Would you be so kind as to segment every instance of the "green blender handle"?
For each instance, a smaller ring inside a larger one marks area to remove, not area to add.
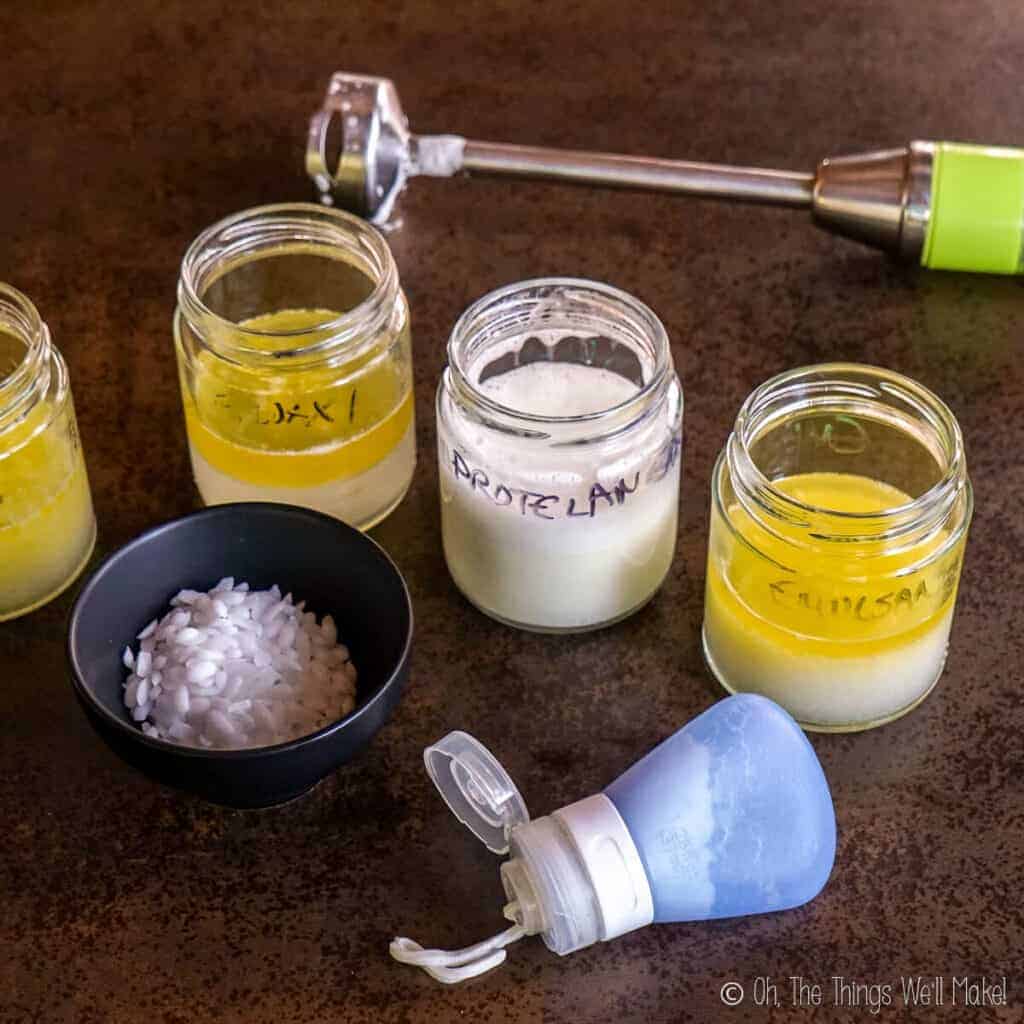
[[[1014,274],[1022,272],[1022,237],[1024,233],[1024,150],[948,143],[937,143],[933,156],[931,213],[921,256],[921,264],[930,268]]]

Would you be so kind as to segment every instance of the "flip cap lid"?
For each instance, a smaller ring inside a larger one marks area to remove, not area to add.
[[[507,771],[478,740],[464,732],[454,731],[424,751],[424,761],[428,774],[452,812],[467,827],[494,853],[503,855],[509,852],[509,837],[513,829],[529,821],[529,814],[522,797]]]

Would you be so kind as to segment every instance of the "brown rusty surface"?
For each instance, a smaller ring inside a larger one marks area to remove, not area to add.
[[[392,720],[362,757],[299,802],[261,814],[224,811],[154,785],[119,762],[90,732],[65,679],[62,636],[71,596],[0,631],[0,1022],[542,1022],[872,1019],[828,1004],[832,974],[879,985],[905,974],[1010,976],[1011,1009],[942,1008],[945,1020],[1021,1021],[1024,848],[1022,664],[1024,365],[1021,282],[904,270],[875,253],[816,232],[799,214],[549,186],[421,181],[403,199],[404,228],[391,238],[414,313],[420,466],[409,498],[375,534],[407,574],[419,624],[410,687]],[[1020,6],[1008,1],[731,3],[374,3],[52,2],[0,6],[0,275],[35,299],[69,362],[106,553],[150,525],[195,507],[169,336],[177,269],[187,241],[216,218],[250,205],[310,197],[301,164],[306,119],[335,67],[393,75],[415,127],[506,140],[807,168],[821,155],[935,137],[1020,144]],[[744,395],[771,372],[833,357],[880,363],[919,378],[951,403],[965,431],[978,502],[947,673],[935,693],[905,720],[863,735],[813,737],[835,793],[840,838],[834,878],[819,900],[794,912],[753,919],[654,927],[560,960],[534,939],[517,945],[502,970],[456,990],[388,962],[386,944],[396,931],[449,947],[475,942],[501,926],[497,861],[451,818],[423,773],[420,749],[454,727],[472,731],[502,756],[536,815],[594,791],[717,696],[699,654],[710,467]],[[432,401],[450,325],[467,302],[495,286],[548,273],[605,279],[642,297],[665,319],[687,396],[685,468],[677,560],[659,597],[632,620],[597,635],[560,638],[515,633],[475,613],[450,584],[440,547]],[[790,1007],[789,976],[825,983],[825,1007]],[[779,1009],[753,1005],[757,976],[779,984]],[[718,992],[728,978],[748,986],[742,1007],[725,1011]],[[905,1019],[898,993],[881,1019]]]

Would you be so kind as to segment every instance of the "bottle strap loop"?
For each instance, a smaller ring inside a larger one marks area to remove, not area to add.
[[[467,948],[453,951],[426,949],[407,937],[395,937],[389,947],[390,955],[399,962],[419,967],[436,980],[445,984],[455,984],[482,974],[499,966],[505,961],[507,954],[505,947],[523,937],[526,933],[521,926],[516,925],[497,935]]]

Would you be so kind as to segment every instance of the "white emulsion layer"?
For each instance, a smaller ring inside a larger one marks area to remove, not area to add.
[[[738,629],[717,601],[706,602],[703,640],[707,657],[721,683],[732,692],[756,692],[778,702],[803,724],[827,729],[850,725],[865,726],[892,718],[923,698],[942,674],[953,616],[952,608],[922,635],[890,649],[874,650],[861,656],[830,656],[781,650],[756,633],[747,631],[740,641]]]
[[[442,393],[439,447],[443,542],[448,567],[459,589],[482,610],[513,625],[552,631],[587,629],[612,622],[643,605],[659,587],[670,565],[675,549],[679,477],[678,442],[663,410],[617,442],[553,446],[549,440],[518,437],[461,419]],[[537,362],[486,381],[481,388],[506,407],[539,415],[576,415],[610,409],[637,393],[636,385],[616,374],[578,364]],[[611,496],[593,498],[595,485]],[[550,498],[533,506],[539,496]]]
[[[250,501],[262,501],[302,506],[330,515],[363,530],[368,529],[385,517],[403,497],[410,485],[416,461],[414,421],[411,421],[401,440],[383,459],[361,474],[312,487],[274,487],[249,483],[223,473],[211,465],[194,446],[190,445],[190,454],[196,483],[205,504],[212,505]]]

